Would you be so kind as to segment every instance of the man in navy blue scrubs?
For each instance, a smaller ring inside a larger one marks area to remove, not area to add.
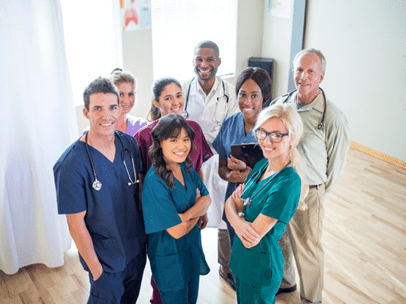
[[[137,143],[133,137],[115,130],[120,115],[119,96],[118,90],[108,79],[98,78],[84,90],[84,106],[83,113],[90,123],[90,130],[66,150],[55,164],[54,171],[59,214],[66,214],[69,230],[79,252],[80,260],[85,270],[89,272],[91,287],[88,303],[135,303],[138,297],[146,258],[146,242],[145,231],[140,210],[138,182],[138,173],[141,169],[141,165]]]

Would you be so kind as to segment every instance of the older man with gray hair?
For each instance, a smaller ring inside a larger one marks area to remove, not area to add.
[[[294,67],[293,71],[295,85],[297,90],[276,99],[272,103],[288,103],[296,108],[304,123],[304,134],[299,144],[298,149],[306,164],[306,169],[303,176],[309,187],[309,193],[305,200],[308,207],[307,210],[298,210],[293,217],[280,241],[285,259],[284,276],[278,293],[288,293],[296,290],[295,273],[292,262],[293,255],[295,256],[296,264],[300,280],[300,294],[302,303],[321,303],[324,277],[324,251],[321,242],[324,212],[324,201],[325,195],[329,194],[338,180],[344,169],[349,146],[348,123],[345,114],[340,110],[328,99],[320,87],[325,75],[326,60],[321,52],[315,49],[305,49],[298,53],[293,61]]]

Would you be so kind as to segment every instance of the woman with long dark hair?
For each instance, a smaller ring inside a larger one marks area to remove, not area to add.
[[[152,273],[164,304],[189,304],[196,303],[199,289],[199,276],[208,274],[210,270],[205,259],[201,243],[201,237],[198,222],[199,218],[206,213],[211,202],[208,192],[201,179],[193,167],[193,163],[189,156],[193,149],[194,131],[182,116],[175,114],[168,114],[159,120],[152,132],[153,143],[149,150],[149,155],[153,165],[145,176],[142,192],[142,203],[145,226],[149,241],[148,252]]]

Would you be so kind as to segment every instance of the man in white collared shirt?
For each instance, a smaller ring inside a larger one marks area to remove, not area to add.
[[[218,174],[218,164],[219,158],[212,144],[218,133],[223,119],[240,111],[239,110],[235,92],[235,87],[229,83],[216,76],[217,70],[221,63],[221,59],[219,56],[219,48],[214,42],[206,40],[197,44],[194,51],[193,65],[196,76],[190,80],[183,83],[182,88],[185,99],[184,113],[188,119],[195,121],[201,126],[207,142],[215,155],[210,159],[204,163],[202,167],[205,179],[204,182],[210,193],[212,204],[208,211],[209,222],[209,226],[219,228],[219,242],[218,259],[221,266],[220,271],[221,276],[225,279],[235,288],[229,274],[231,271],[228,266],[231,253],[226,226],[222,219],[227,182],[221,179]]]

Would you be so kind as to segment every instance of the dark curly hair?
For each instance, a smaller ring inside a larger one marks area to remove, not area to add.
[[[184,128],[192,144],[189,153],[186,159],[186,164],[185,168],[187,173],[193,166],[193,162],[190,157],[190,153],[196,148],[193,144],[195,133],[188,123],[181,115],[175,114],[168,114],[161,118],[152,131],[152,138],[153,142],[149,150],[149,156],[157,174],[167,184],[169,188],[174,188],[173,177],[172,171],[167,169],[165,159],[164,161],[161,145],[160,147],[161,142],[170,138],[177,138]]]

